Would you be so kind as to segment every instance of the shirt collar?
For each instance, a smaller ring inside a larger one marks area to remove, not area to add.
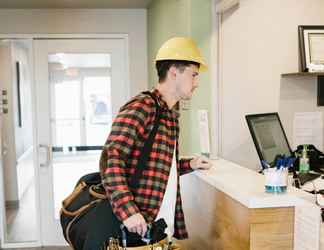
[[[178,105],[179,107],[178,103],[171,109],[170,110],[166,102],[166,101],[163,100],[163,96],[162,95],[158,90],[159,89],[153,89],[152,94],[156,96],[160,105],[161,108],[166,110],[172,113],[177,119],[180,115],[179,110]]]

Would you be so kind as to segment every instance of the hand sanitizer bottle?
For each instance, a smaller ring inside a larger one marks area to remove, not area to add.
[[[300,159],[299,166],[299,172],[302,173],[308,173],[310,168],[309,163],[309,159],[307,155],[307,145],[303,145],[302,156]]]

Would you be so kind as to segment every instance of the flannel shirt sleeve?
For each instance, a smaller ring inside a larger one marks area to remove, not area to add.
[[[107,164],[105,167],[103,175],[103,183],[114,212],[117,217],[122,221],[139,212],[139,209],[134,201],[134,197],[129,188],[125,172],[127,160],[131,157],[131,152],[136,140],[140,137],[144,135],[145,127],[150,121],[154,111],[154,105],[149,105],[143,100],[136,101],[128,105],[122,109],[114,120],[111,131],[106,144],[105,149],[107,153]]]
[[[190,164],[190,160],[191,162],[192,158],[183,158],[179,160],[180,167],[179,170],[180,168],[179,174],[180,176],[185,174],[190,173],[194,171],[191,167]]]

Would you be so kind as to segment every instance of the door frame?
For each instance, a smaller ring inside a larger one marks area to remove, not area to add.
[[[124,72],[126,91],[126,95],[130,97],[130,81],[129,38],[128,34],[122,33],[106,33],[100,34],[96,33],[90,34],[51,34],[36,33],[32,34],[0,34],[0,40],[5,39],[25,39],[30,40],[31,46],[31,50],[28,52],[31,59],[31,84],[32,106],[32,119],[34,124],[33,129],[34,162],[35,164],[35,185],[36,209],[40,212],[40,180],[39,161],[38,157],[39,153],[37,127],[37,119],[36,94],[35,75],[34,67],[35,63],[33,43],[32,44],[33,39],[107,39],[122,39],[124,43],[125,53],[125,58],[124,58],[126,67]],[[5,218],[3,218],[4,213],[2,212],[5,208],[4,197],[4,191],[0,191],[0,238],[1,246],[5,248],[34,247],[38,247],[43,246],[43,242],[41,238],[41,218],[37,217],[37,223],[38,229],[37,236],[37,240],[33,242],[27,242],[7,243],[3,241],[5,236],[4,227]],[[0,172],[0,185],[3,186],[3,172],[1,167]]]

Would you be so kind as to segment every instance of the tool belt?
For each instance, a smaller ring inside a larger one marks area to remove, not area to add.
[[[124,248],[120,246],[119,247],[118,241],[119,240],[111,239],[109,246],[107,246],[107,250],[181,250],[180,246],[174,243],[170,244],[169,243],[166,236],[166,238],[158,242],[153,244],[149,244],[144,246],[132,247],[128,247]]]

